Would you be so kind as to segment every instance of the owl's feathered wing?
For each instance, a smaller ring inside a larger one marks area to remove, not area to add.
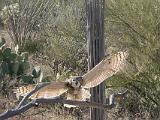
[[[56,83],[52,83],[48,85],[47,85],[36,92],[30,97],[31,99],[44,98],[51,98],[59,96],[64,93],[67,92],[68,89],[67,84],[66,82],[54,82]],[[30,92],[34,89],[36,85],[28,85],[26,86],[18,87],[15,91],[17,97],[21,96],[25,96],[26,94]]]
[[[103,60],[87,73],[84,75],[83,76],[83,81],[82,86],[85,88],[89,88],[94,87],[98,85],[108,78],[115,74],[121,69],[122,69],[125,63],[126,59],[128,55],[128,53],[126,52],[117,52],[119,53],[115,54],[108,59]]]

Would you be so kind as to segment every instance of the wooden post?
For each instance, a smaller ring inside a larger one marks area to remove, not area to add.
[[[89,71],[91,69],[103,59],[104,55],[104,1],[106,0],[86,0],[87,16],[87,35],[88,53],[88,67]],[[103,83],[98,86],[90,90],[92,95],[91,100],[92,102],[105,103],[105,83]],[[91,120],[104,120],[104,111],[99,109],[91,108],[90,113]]]

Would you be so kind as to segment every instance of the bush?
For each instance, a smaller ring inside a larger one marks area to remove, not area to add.
[[[136,101],[131,100],[129,105],[131,105],[135,106],[135,102],[141,103],[136,106],[137,110],[139,108],[143,111],[147,110],[150,114],[152,118],[158,118],[160,109],[160,100],[159,95],[160,89],[159,84],[160,86],[160,74],[159,76],[160,69],[159,58],[160,54],[159,33],[159,20],[157,16],[160,14],[160,10],[159,8],[160,2],[158,1],[144,0],[146,1],[140,0],[136,0],[134,1],[130,0],[126,0],[118,1],[112,0],[107,2],[107,6],[108,14],[107,18],[106,23],[109,27],[106,26],[107,30],[108,38],[107,36],[109,46],[109,50],[114,51],[118,49],[122,49],[127,48],[130,54],[127,65],[128,69],[126,70],[126,74],[121,74],[116,76],[110,79],[114,79],[108,84],[117,85],[129,89],[132,93],[130,97],[136,99]],[[128,107],[125,109],[129,109],[129,106]]]

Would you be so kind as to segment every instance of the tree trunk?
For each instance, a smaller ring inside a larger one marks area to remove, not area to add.
[[[103,59],[104,55],[104,1],[106,0],[86,0],[87,16],[87,31],[88,57],[88,67],[89,71],[91,69]],[[92,94],[91,100],[92,102],[105,103],[105,83],[101,83],[100,85],[96,87],[91,89],[91,96]],[[104,111],[99,109],[91,108],[90,113],[91,120],[104,120]]]

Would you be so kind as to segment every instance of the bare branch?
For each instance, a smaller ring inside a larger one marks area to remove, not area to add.
[[[5,112],[1,114],[0,115],[0,120],[4,120],[19,114],[24,112],[29,109],[35,105],[35,103],[31,102],[27,104],[22,107],[14,109],[8,110]]]
[[[75,105],[83,107],[89,107],[103,109],[110,109],[114,107],[114,104],[109,105],[105,104],[94,103],[90,102],[82,101],[77,101],[67,100],[60,98],[54,98],[50,99],[39,99],[33,100],[27,104],[22,106],[17,107],[14,109],[8,110],[5,112],[1,114],[0,115],[0,120],[3,120],[14,116],[24,112],[32,107],[33,107],[37,104],[35,103],[40,104],[48,104],[59,103],[66,104]]]
[[[33,94],[42,88],[49,84],[50,83],[43,83],[38,85],[29,93],[21,100],[18,106],[13,109],[8,110],[5,112],[1,114],[0,115],[0,120],[3,120],[14,116],[22,113],[33,107],[37,104],[51,104],[55,103],[54,104],[58,103],[65,104],[73,105],[81,107],[100,108],[98,109],[110,109],[114,107],[115,105],[114,101],[114,97],[119,96],[124,96],[127,92],[126,90],[124,93],[120,93],[112,95],[112,97],[110,97],[110,101],[108,106],[108,104],[103,104],[92,102],[84,101],[80,101],[66,100],[62,98],[58,97],[46,99],[42,98],[43,99],[37,99],[33,100],[30,102],[26,104],[25,104],[27,99]]]
[[[42,104],[56,103],[60,103],[65,104],[73,105],[81,107],[89,107],[93,108],[106,109],[110,109],[114,107],[114,105],[112,104],[110,105],[106,104],[102,104],[93,102],[85,101],[79,101],[67,100],[60,98],[53,99],[55,98],[51,99],[37,99],[36,98],[35,103]]]

